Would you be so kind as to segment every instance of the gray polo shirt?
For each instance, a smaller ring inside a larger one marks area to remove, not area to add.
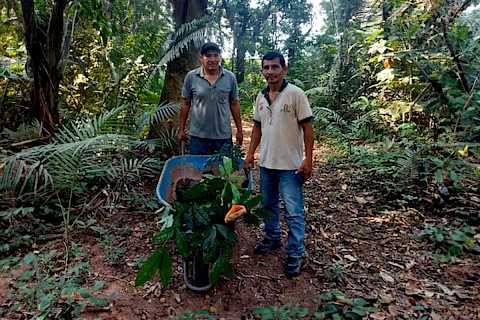
[[[230,116],[230,101],[238,98],[238,86],[234,74],[220,67],[220,75],[212,86],[204,76],[203,67],[200,67],[189,72],[185,78],[182,90],[182,98],[190,99],[191,103],[190,131],[190,135],[201,138],[216,139],[229,139],[232,135]]]

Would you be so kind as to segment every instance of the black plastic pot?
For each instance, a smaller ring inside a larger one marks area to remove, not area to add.
[[[195,292],[203,292],[207,291],[213,287],[209,280],[210,264],[203,264],[202,259],[202,254],[198,254],[191,260],[184,260],[184,279],[186,287],[191,290]]]

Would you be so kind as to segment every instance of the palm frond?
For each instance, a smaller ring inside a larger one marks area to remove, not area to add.
[[[133,141],[132,144],[135,148],[142,150],[146,152],[152,152],[155,150],[163,151],[167,150],[171,150],[178,147],[178,143],[177,138],[178,128],[173,128],[168,131],[158,132],[159,138],[145,140],[143,141]]]
[[[348,122],[344,120],[341,116],[334,111],[328,108],[322,107],[317,107],[312,110],[313,113],[316,119],[321,118],[319,117],[325,118],[332,121],[336,124],[340,126],[344,127],[348,125]]]
[[[124,182],[133,181],[140,179],[140,177],[147,175],[153,176],[158,175],[163,164],[159,161],[152,158],[146,157],[142,159],[121,158],[117,167],[111,166],[109,173],[112,179],[118,180],[119,179],[123,180]]]
[[[147,126],[150,127],[156,124],[163,122],[169,118],[176,117],[180,111],[181,105],[180,103],[164,103],[144,112],[140,120],[138,130],[141,131]]]

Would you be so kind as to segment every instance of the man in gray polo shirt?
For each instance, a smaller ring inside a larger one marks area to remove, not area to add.
[[[191,110],[190,131],[190,155],[216,153],[225,144],[232,145],[232,131],[230,121],[230,114],[232,114],[237,129],[236,138],[236,143],[241,145],[243,141],[243,135],[240,108],[238,98],[238,86],[234,74],[220,67],[221,57],[221,51],[217,44],[208,41],[202,46],[200,60],[202,65],[198,68],[191,71],[185,76],[182,92],[182,101],[180,115],[180,126],[178,136],[179,143],[187,139],[185,127],[188,116]]]

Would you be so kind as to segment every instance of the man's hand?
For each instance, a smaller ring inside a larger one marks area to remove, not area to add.
[[[305,176],[305,181],[309,179],[311,176],[312,168],[312,164],[310,161],[304,160],[301,165],[297,170],[296,172],[297,174],[300,172],[304,172]]]
[[[237,130],[236,137],[236,144],[240,146],[242,145],[243,141],[243,134],[242,130]]]
[[[183,130],[179,130],[179,133],[177,134],[177,138],[179,142],[180,143],[187,140],[187,136],[185,131]]]
[[[244,166],[244,169],[249,170],[253,169],[254,165],[254,156],[250,154],[247,154],[246,158],[245,158],[243,166]]]

